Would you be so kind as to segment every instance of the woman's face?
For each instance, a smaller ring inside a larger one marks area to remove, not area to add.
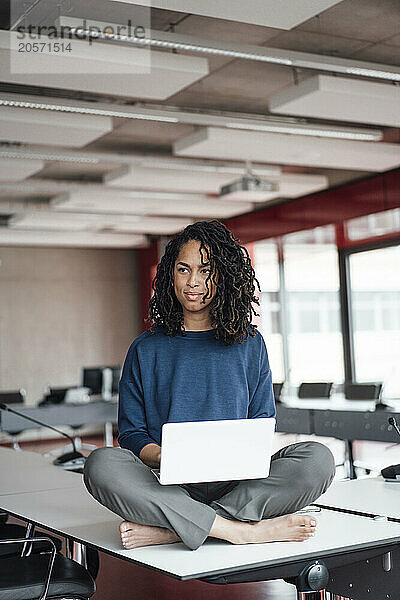
[[[211,278],[208,283],[210,294],[204,301],[203,298],[207,292],[207,288],[206,279],[211,275],[210,267],[205,250],[200,251],[200,242],[196,240],[191,240],[183,245],[175,262],[174,269],[174,288],[175,294],[182,307],[185,315],[185,311],[192,313],[209,312],[209,305],[216,293],[216,287]]]

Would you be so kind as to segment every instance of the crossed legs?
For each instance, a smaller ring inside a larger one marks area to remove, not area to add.
[[[317,520],[307,515],[291,514],[312,502],[326,490],[334,477],[334,461],[330,452],[324,445],[313,442],[299,444],[294,444],[277,452],[272,458],[270,474],[266,479],[241,481],[226,494],[210,505],[194,500],[182,486],[160,486],[148,468],[128,450],[117,448],[101,448],[92,453],[86,463],[84,480],[89,492],[101,503],[121,516],[125,520],[120,524],[121,539],[126,548],[183,541],[190,549],[197,549],[208,536],[226,540],[234,544],[257,543],[273,541],[300,541],[314,535]]]

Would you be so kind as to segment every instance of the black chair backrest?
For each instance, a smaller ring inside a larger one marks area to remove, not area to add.
[[[378,400],[380,397],[383,385],[381,382],[376,382],[372,383],[349,383],[345,384],[344,388],[345,398],[352,400]]]
[[[279,402],[280,400],[281,395],[283,386],[283,382],[279,382],[281,383],[273,383],[273,389],[274,397],[276,402]]]
[[[15,391],[10,391],[0,392],[0,402],[7,404],[19,404],[24,402],[25,400],[25,392],[22,390],[19,390]]]
[[[66,394],[68,390],[74,387],[75,386],[68,386],[70,387],[58,388],[49,388],[49,392],[48,397],[50,401],[56,404],[63,402],[65,398]]]
[[[304,382],[299,385],[298,391],[298,397],[303,399],[310,398],[329,398],[331,393],[333,382]]]

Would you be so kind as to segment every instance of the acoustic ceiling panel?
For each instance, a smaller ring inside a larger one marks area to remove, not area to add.
[[[58,231],[62,232],[73,231],[100,231],[147,234],[151,235],[162,234],[173,234],[179,231],[192,222],[187,218],[154,217],[80,213],[53,211],[37,211],[35,212],[17,214],[9,220],[8,225],[11,229],[18,230],[43,231]]]
[[[126,248],[145,247],[147,243],[146,237],[142,235],[111,233],[83,232],[59,232],[25,231],[15,230],[7,228],[0,228],[0,246],[31,246],[46,247],[50,246],[55,247],[81,247],[104,248]]]
[[[142,233],[150,235],[172,235],[184,229],[188,225],[194,221],[188,218],[154,217],[138,217],[122,216],[119,220],[114,219],[115,223],[112,228],[115,231],[127,233]]]
[[[21,181],[40,171],[44,166],[44,162],[40,160],[20,159],[0,159],[0,182],[10,182]]]
[[[56,210],[66,211],[134,215],[164,215],[195,218],[201,217],[208,218],[226,218],[248,212],[254,207],[251,203],[228,202],[217,198],[208,198],[204,196],[193,197],[186,199],[142,198],[119,194],[103,196],[99,194],[82,192],[70,194],[56,198],[51,201],[51,206]]]
[[[278,180],[280,193],[280,197],[289,198],[294,198],[319,191],[328,187],[328,177],[321,175],[295,174],[285,173],[287,174],[282,174],[281,178]]]
[[[221,187],[239,178],[241,174],[225,173],[218,173],[206,171],[196,171],[194,166],[193,170],[175,168],[154,168],[138,166],[130,166],[109,174],[105,179],[106,186],[129,189],[135,189],[201,193],[210,194],[218,194]],[[285,174],[278,174],[269,176],[259,175],[255,166],[253,170],[256,176],[262,180],[276,182],[279,188],[277,193],[269,194],[267,198],[280,197],[296,197],[323,189],[328,185],[327,178],[319,175]]]
[[[176,168],[156,168],[136,166],[122,168],[116,173],[112,173],[105,178],[106,186],[130,189],[135,188],[135,189],[185,192],[206,193],[218,194],[220,187],[232,181],[236,176],[231,173],[214,173],[206,171],[193,171]]]
[[[35,109],[0,106],[0,141],[19,142],[31,144],[42,144],[67,147],[83,147],[112,130],[112,119],[108,117],[47,111]]]
[[[361,170],[379,172],[400,166],[400,145],[378,142],[346,141],[305,136],[228,130],[220,128],[207,127],[193,134],[182,138],[173,144],[174,154],[178,156],[219,159],[246,160],[261,162],[329,168]]]
[[[270,111],[278,113],[361,123],[400,127],[400,87],[385,83],[379,83],[340,77],[334,77],[322,75],[316,75],[284,90],[270,97],[269,102]]]
[[[339,3],[340,0],[303,0],[299,1],[287,0],[251,0],[251,2],[244,2],[242,0],[200,0],[154,0],[114,0],[114,1],[157,8],[229,20],[282,29],[290,29],[321,12]]]
[[[8,224],[10,228],[14,229],[23,230],[50,231],[81,231],[98,230],[105,227],[109,224],[106,217],[102,215],[88,214],[90,215],[66,214],[43,211],[25,212],[14,216],[10,219]]]
[[[163,100],[208,74],[208,61],[204,58],[138,48],[127,45],[119,45],[107,42],[95,42],[91,45],[83,41],[73,40],[73,53],[55,53],[41,52],[39,58],[37,53],[25,53],[24,72],[11,67],[19,58],[16,51],[17,39],[11,45],[9,32],[0,31],[0,79],[5,82],[98,93],[137,98]],[[143,70],[144,52],[152,53],[148,72],[137,72]],[[46,43],[47,39],[42,34],[41,42]]]

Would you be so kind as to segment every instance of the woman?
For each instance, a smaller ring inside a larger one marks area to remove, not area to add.
[[[251,322],[258,299],[255,295],[256,278],[247,251],[223,224],[213,221],[192,224],[170,241],[157,268],[149,314],[151,329],[137,338],[128,351],[120,384],[119,421],[119,448],[100,448],[91,454],[86,462],[84,480],[89,491],[98,501],[125,519],[120,526],[122,543],[126,548],[183,541],[188,548],[196,549],[210,536],[236,544],[304,540],[315,534],[317,522],[311,515],[293,514],[320,496],[332,481],[335,469],[332,454],[324,445],[314,442],[294,444],[279,451],[272,457],[270,475],[264,479],[166,486],[160,486],[150,469],[159,466],[161,453],[161,427],[166,422],[272,417],[275,413],[270,370],[264,339]]]

